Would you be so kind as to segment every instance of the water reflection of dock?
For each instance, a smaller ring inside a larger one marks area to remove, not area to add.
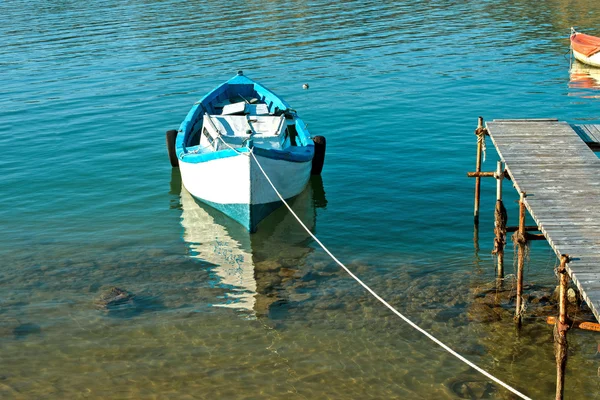
[[[288,268],[281,267],[281,259],[293,259],[298,265],[313,249],[309,246],[311,239],[285,207],[281,207],[261,222],[258,231],[252,234],[218,211],[195,200],[184,187],[181,187],[181,205],[182,209],[181,222],[184,228],[183,240],[188,244],[192,257],[212,264],[213,278],[210,285],[224,290],[224,294],[215,299],[213,306],[231,308],[245,313],[251,317],[267,314],[270,305],[279,300],[280,293],[271,283],[280,282],[294,273]],[[308,228],[313,232],[316,222],[316,208],[326,205],[321,177],[313,177],[306,189],[291,202],[291,206]]]

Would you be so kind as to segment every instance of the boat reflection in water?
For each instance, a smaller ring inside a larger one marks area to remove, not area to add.
[[[587,65],[575,60],[572,64],[570,70],[570,75],[569,88],[578,89],[592,89],[596,90],[600,89],[600,68],[598,68]],[[590,98],[599,96],[591,96],[588,94],[581,97],[586,97]]]
[[[185,188],[181,186],[181,200],[182,211],[181,222],[184,228],[183,238],[191,250],[191,256],[214,265],[211,286],[223,289],[225,293],[217,298],[213,306],[230,308],[242,311],[248,318],[254,318],[258,315],[267,315],[272,304],[281,300],[285,293],[281,289],[281,284],[302,273],[299,269],[303,259],[314,250],[310,245],[313,240],[284,205],[261,222],[256,233],[251,234],[242,226],[216,210],[195,200]],[[326,206],[321,176],[313,176],[305,190],[290,202],[292,209],[310,230],[314,231],[316,219],[316,208]]]

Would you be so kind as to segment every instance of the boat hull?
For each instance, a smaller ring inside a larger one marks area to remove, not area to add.
[[[580,53],[573,49],[573,56],[579,61],[585,64],[600,68],[600,53],[596,53],[588,57],[581,53]]]
[[[193,197],[223,212],[253,232],[260,221],[282,204],[272,185],[276,188],[284,199],[289,199],[299,194],[305,187],[310,177],[315,150],[315,145],[305,124],[285,101],[263,86],[245,76],[240,70],[237,75],[212,90],[193,106],[181,124],[175,141],[173,154],[180,168],[183,184]],[[264,169],[267,179],[259,166]]]
[[[254,159],[248,152],[241,152],[234,156],[215,159],[199,163],[186,163],[184,158],[180,163],[180,167],[183,184],[193,197],[224,213],[241,224],[251,232],[255,231],[258,224],[268,215],[283,204],[267,180]],[[292,198],[302,192],[308,182],[312,165],[311,161],[297,162],[277,159],[256,155],[258,161],[284,199]]]

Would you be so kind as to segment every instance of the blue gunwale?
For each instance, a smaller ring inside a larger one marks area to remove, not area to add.
[[[193,159],[200,163],[204,155],[195,155],[190,158],[188,151],[189,142],[194,132],[201,128],[202,118],[205,113],[216,114],[213,104],[240,94],[250,97],[256,97],[266,103],[271,113],[284,112],[289,112],[293,114],[300,144],[299,148],[306,147],[312,147],[313,144],[303,122],[291,108],[289,104],[264,86],[239,73],[209,92],[193,105],[180,126],[176,141],[176,152],[180,161],[189,162]],[[297,159],[304,160],[304,158],[295,152],[284,151],[279,154],[264,155],[276,159],[286,159],[292,161]],[[220,158],[231,156],[226,152],[224,155],[213,157]],[[312,152],[314,156],[314,147]]]
[[[306,146],[294,147],[285,150],[269,149],[265,149],[255,146],[253,151],[255,155],[277,160],[283,160],[293,162],[310,162],[314,156],[314,144],[310,144]],[[194,164],[220,159],[239,156],[242,153],[249,153],[250,149],[247,147],[243,147],[235,150],[229,149],[220,150],[215,152],[203,153],[182,153],[179,158],[182,162]]]

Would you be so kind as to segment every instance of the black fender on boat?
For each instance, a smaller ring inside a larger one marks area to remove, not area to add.
[[[312,163],[311,175],[320,175],[324,164],[325,153],[326,149],[326,140],[324,136],[314,136],[313,140],[315,147],[315,151]]]
[[[168,153],[171,166],[175,168],[179,166],[175,146],[176,139],[178,132],[177,130],[168,130],[166,133],[166,140]]]

